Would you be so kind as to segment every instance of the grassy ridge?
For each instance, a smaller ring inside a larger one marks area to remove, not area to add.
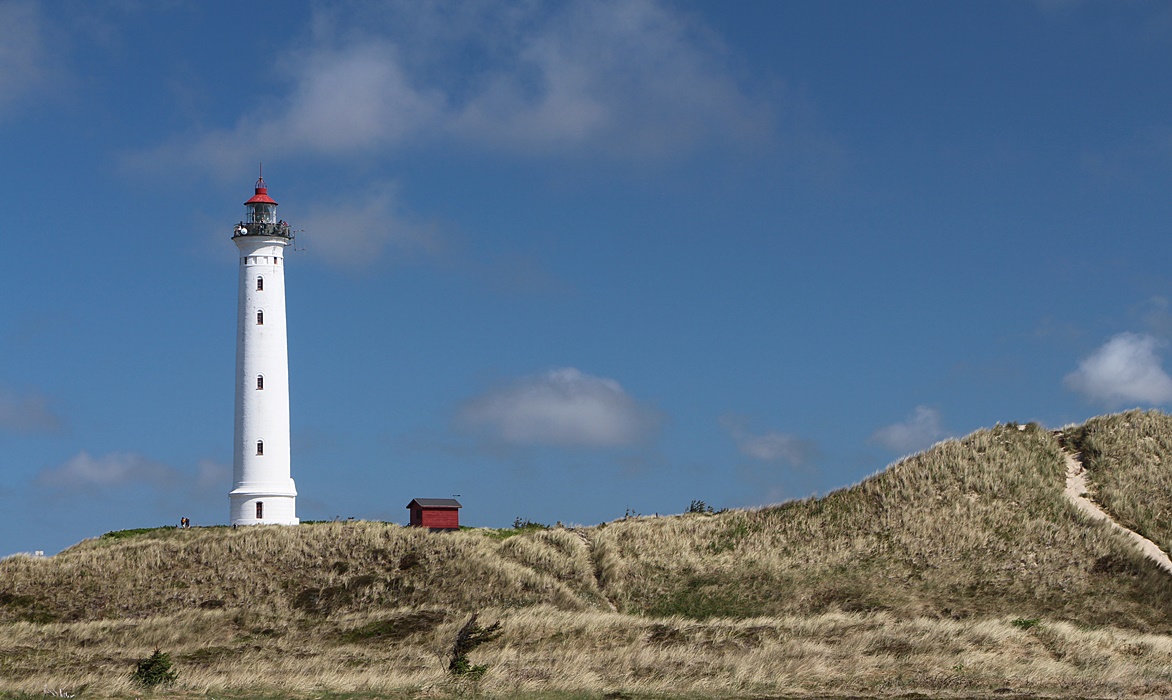
[[[1080,452],[1092,486],[1092,498],[1118,522],[1152,540],[1166,552],[1172,551],[1172,417],[1159,411],[1134,411],[1095,418],[1083,425],[1066,431],[1072,447]]]
[[[45,560],[19,556],[0,561],[0,692],[89,687],[91,692],[129,694],[128,669],[156,645],[173,653],[185,693],[311,694],[324,692],[456,694],[469,691],[445,674],[444,651],[470,612],[503,620],[505,635],[478,651],[475,661],[491,668],[477,689],[500,696],[544,692],[692,693],[704,697],[783,693],[1003,692],[1172,695],[1172,582],[1102,523],[1088,520],[1063,500],[1064,468],[1058,437],[1034,425],[1008,425],[946,442],[830,496],[750,511],[626,519],[591,528],[434,534],[384,523],[323,523],[283,527],[160,529],[96,538]],[[1136,522],[1159,534],[1159,496],[1145,500],[1160,476],[1158,460],[1135,472],[1130,444],[1172,441],[1172,420],[1161,414],[1128,414],[1091,421],[1074,439],[1093,455],[1092,477],[1119,491],[1120,514],[1135,500]]]
[[[1142,630],[1172,631],[1172,586],[1166,577],[1105,526],[1088,521],[1063,499],[1064,465],[1058,442],[1050,432],[1031,426],[1003,426],[944,443],[901,462],[857,485],[826,496],[759,510],[612,523],[597,531],[595,549],[606,590],[629,612],[687,615],[693,617],[801,614],[881,610],[898,616],[963,617],[1011,612],[1024,617],[1057,617],[1086,624],[1124,626]]]
[[[566,530],[540,531],[500,540],[478,531],[437,534],[387,523],[315,523],[297,527],[158,529],[126,538],[100,538],[86,541],[51,558],[12,557],[0,563],[0,620],[79,621],[168,614],[191,609],[244,608],[273,614],[320,615],[382,607],[428,606],[469,611],[491,606],[522,606],[545,604],[568,610],[582,610],[602,600],[581,538]]]

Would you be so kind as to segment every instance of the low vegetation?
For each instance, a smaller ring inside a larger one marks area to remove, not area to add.
[[[1085,424],[1065,431],[1069,443],[1074,450],[1081,452],[1093,489],[1091,497],[1118,522],[1152,540],[1166,552],[1172,551],[1172,417],[1159,411],[1134,411],[1092,419]]]
[[[174,684],[178,677],[177,670],[173,670],[170,655],[157,649],[148,657],[139,661],[131,677],[132,681],[145,688],[150,689],[160,686],[168,686]]]
[[[1074,696],[1079,697],[1172,697],[1172,637],[1115,629],[1092,629],[1062,621],[1044,620],[1023,629],[1010,616],[966,619],[901,618],[883,612],[704,620],[644,617],[597,611],[574,612],[539,606],[483,611],[482,618],[501,621],[501,637],[476,649],[472,664],[486,668],[474,689],[489,697],[663,698],[670,697],[719,698],[777,696],[882,696],[918,693],[928,697]],[[142,687],[130,678],[137,661],[157,646],[168,650],[179,680],[165,691],[167,697],[445,697],[469,693],[468,678],[449,673],[450,652],[468,616],[454,614],[415,625],[401,637],[353,637],[350,632],[415,612],[405,609],[339,615],[317,620],[218,610],[197,610],[149,618],[38,625],[20,622],[6,627],[0,638],[0,687],[14,697],[43,697],[46,688],[67,695],[142,697]]]
[[[1008,425],[975,433],[908,458],[853,487],[820,497],[757,510],[612,522],[594,532],[593,554],[607,595],[625,612],[698,618],[881,611],[898,617],[965,618],[1013,612],[1024,618],[1057,618],[1088,625],[1112,625],[1147,631],[1172,631],[1172,582],[1107,527],[1076,512],[1064,498],[1065,468],[1057,438],[1035,425]]]
[[[1062,445],[1059,437],[1033,424],[1000,426],[938,445],[829,496],[749,511],[716,511],[700,500],[678,517],[631,517],[590,528],[550,527],[521,520],[511,529],[433,533],[384,523],[336,522],[296,527],[157,529],[109,533],[48,558],[18,556],[0,561],[0,698],[6,692],[133,696],[141,687],[131,675],[153,650],[166,649],[176,680],[168,695],[311,696],[330,693],[412,697],[479,693],[501,697],[618,697],[900,694],[1172,696],[1172,581],[1106,526],[1083,516],[1065,501]],[[1172,418],[1131,412],[1065,430],[1060,439],[1084,451],[1099,502],[1161,545],[1172,540],[1172,527],[1163,524],[1162,460],[1172,442]]]

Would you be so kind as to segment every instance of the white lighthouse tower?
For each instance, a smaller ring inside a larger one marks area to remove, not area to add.
[[[263,176],[257,180],[253,197],[246,202],[246,219],[237,225],[232,239],[240,251],[234,433],[233,489],[230,493],[230,520],[233,525],[274,524],[294,525],[299,523],[295,510],[296,488],[290,474],[290,419],[283,249],[293,240],[288,224],[276,218],[277,203],[269,198]]]

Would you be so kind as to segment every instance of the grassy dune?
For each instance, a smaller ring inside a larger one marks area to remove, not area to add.
[[[566,610],[580,610],[600,603],[597,585],[580,538],[567,530],[541,531],[501,540],[486,530],[434,535],[427,532],[385,523],[312,523],[297,527],[157,529],[130,537],[104,537],[88,540],[51,558],[12,557],[0,563],[0,620],[81,621],[168,614],[194,609],[241,608],[273,614],[319,615],[381,607],[432,606],[458,610],[474,610],[489,606],[519,607],[544,603]]]
[[[1156,411],[1134,411],[1096,418],[1079,427],[1067,430],[1068,440],[1073,448],[1081,452],[1093,487],[1091,497],[1120,523],[1152,540],[1167,553],[1172,545],[1172,416]]]
[[[1106,527],[1078,513],[1063,500],[1064,469],[1058,438],[1036,426],[1009,425],[948,441],[828,497],[750,511],[627,519],[589,528],[432,534],[385,523],[327,523],[296,527],[163,529],[103,536],[46,559],[15,557],[0,561],[0,692],[40,695],[47,690],[121,696],[137,694],[128,677],[135,661],[158,647],[171,653],[180,675],[179,695],[306,696],[326,692],[413,697],[479,692],[502,697],[600,697],[608,693],[742,697],[761,695],[1018,694],[1172,696],[1172,582]],[[1172,439],[1170,419],[1159,414],[1128,414],[1091,421],[1075,439],[1097,453],[1092,480],[1119,472],[1120,491],[1150,509],[1133,469],[1132,443]],[[480,681],[449,677],[446,656],[458,629],[472,612],[503,623],[504,636],[476,650],[473,661],[490,669]]]
[[[571,612],[542,606],[481,612],[483,617],[502,620],[505,636],[474,655],[489,671],[479,682],[451,678],[446,672],[446,651],[464,617],[453,613],[426,618],[415,609],[288,619],[235,611],[191,611],[170,616],[77,623],[13,624],[0,637],[0,673],[8,693],[40,697],[47,691],[84,695],[143,696],[129,680],[129,669],[156,646],[169,650],[179,672],[179,685],[162,694],[192,697],[318,697],[327,693],[385,697],[447,697],[476,693],[500,697],[716,697],[897,695],[916,692],[931,696],[1010,697],[1036,694],[1083,697],[1167,697],[1172,694],[1172,638],[1115,629],[1087,629],[1063,622],[1043,622],[1024,629],[1005,617],[967,620],[903,619],[884,613],[840,613],[727,620],[659,619],[597,611]]]
[[[596,531],[594,552],[606,590],[628,612],[687,615],[691,617],[808,614],[836,611],[884,611],[894,615],[961,618],[1010,612],[1025,617],[1055,617],[1085,624],[1122,626],[1145,631],[1172,631],[1172,586],[1166,577],[1105,526],[1088,521],[1063,499],[1064,465],[1057,440],[1047,431],[1031,426],[1002,426],[945,443],[903,461],[857,485],[823,497],[752,511],[611,523]]]

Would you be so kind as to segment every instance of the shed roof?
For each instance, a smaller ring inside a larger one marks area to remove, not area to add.
[[[421,507],[434,508],[461,508],[462,506],[457,500],[448,498],[415,498],[405,507],[410,508],[414,505]]]

